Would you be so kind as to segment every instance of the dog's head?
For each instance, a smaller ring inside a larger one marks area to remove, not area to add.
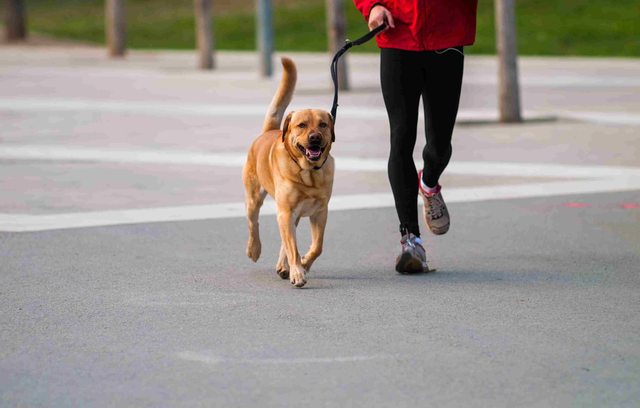
[[[332,143],[335,139],[333,119],[329,113],[323,110],[311,109],[303,110],[289,113],[285,119],[283,126],[282,140],[287,146],[290,152],[297,157],[305,157],[308,163],[315,165],[321,164],[329,153]]]

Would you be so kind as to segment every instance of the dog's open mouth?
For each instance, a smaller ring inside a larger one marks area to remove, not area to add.
[[[324,150],[320,145],[310,145],[309,147],[305,147],[299,144],[297,146],[300,151],[305,155],[308,160],[313,161],[318,161],[320,158]]]

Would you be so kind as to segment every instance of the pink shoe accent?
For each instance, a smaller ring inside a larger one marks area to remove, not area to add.
[[[422,177],[423,172],[421,169],[418,173],[418,182],[419,190],[424,194],[428,196],[433,196],[437,194],[441,191],[441,185],[439,184],[435,187],[432,189],[429,188],[428,190],[423,187],[425,186],[428,188],[423,182]]]

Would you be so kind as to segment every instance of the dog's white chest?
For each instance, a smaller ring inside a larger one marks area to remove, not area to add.
[[[307,186],[312,186],[314,181],[312,175],[310,171],[301,171],[299,175],[302,183]]]
[[[300,201],[296,207],[295,212],[298,216],[303,217],[309,217],[315,213],[323,207],[322,201],[314,198],[309,198]]]

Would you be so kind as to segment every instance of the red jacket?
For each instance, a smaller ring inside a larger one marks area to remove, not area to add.
[[[376,37],[377,43],[380,48],[394,48],[413,51],[438,50],[450,47],[471,45],[475,42],[477,0],[353,0],[356,6],[368,22],[370,11],[375,4],[380,4],[387,8],[393,16],[395,27],[384,31]]]

